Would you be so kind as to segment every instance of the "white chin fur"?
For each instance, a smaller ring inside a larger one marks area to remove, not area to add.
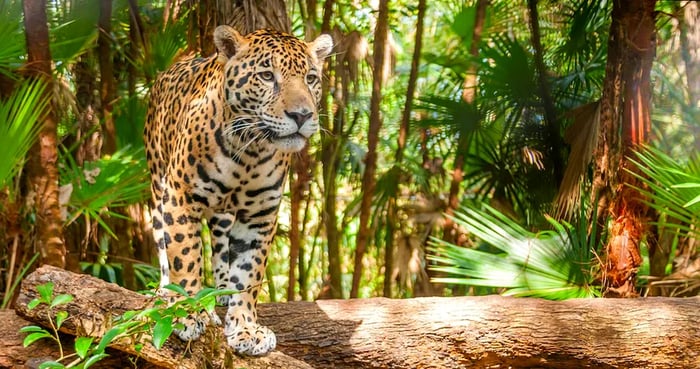
[[[288,137],[284,137],[273,140],[271,143],[278,151],[286,153],[293,153],[301,151],[305,147],[308,140],[299,135],[296,135]]]

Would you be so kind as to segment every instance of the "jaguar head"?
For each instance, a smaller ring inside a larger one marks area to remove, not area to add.
[[[318,105],[321,93],[321,81],[323,60],[329,55],[333,46],[332,38],[328,35],[322,35],[311,42],[305,42],[289,34],[268,30],[259,30],[242,37],[237,31],[228,26],[218,26],[214,33],[214,39],[218,52],[219,61],[225,64],[224,68],[225,78],[224,94],[226,102],[235,117],[228,128],[233,137],[243,143],[267,141],[276,149],[285,152],[297,152],[307,144],[308,140],[318,129]]]

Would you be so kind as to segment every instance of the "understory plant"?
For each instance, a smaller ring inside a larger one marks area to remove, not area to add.
[[[587,222],[581,221],[574,225],[547,217],[552,229],[534,233],[527,230],[500,212],[488,206],[478,209],[473,206],[467,206],[460,209],[452,219],[477,239],[477,248],[469,248],[448,243],[438,239],[433,239],[429,258],[437,263],[433,270],[444,276],[434,278],[433,282],[491,288],[501,290],[504,295],[526,297],[537,297],[555,300],[599,296],[599,289],[594,284],[594,275],[591,271],[595,239],[588,236]]]
[[[140,352],[145,342],[144,336],[150,337],[150,342],[156,349],[160,349],[171,335],[174,329],[182,329],[183,325],[177,319],[201,312],[213,314],[217,296],[235,293],[234,291],[203,288],[194,296],[189,296],[181,286],[174,283],[163,287],[183,297],[171,306],[158,297],[152,307],[137,311],[128,311],[113,319],[113,324],[105,332],[101,338],[86,336],[76,337],[72,353],[68,353],[61,340],[59,334],[61,327],[69,318],[69,313],[61,307],[73,301],[74,297],[69,294],[55,294],[53,282],[37,286],[38,297],[31,301],[27,307],[31,310],[46,304],[46,312],[49,329],[34,325],[22,327],[19,332],[28,333],[23,342],[24,348],[41,339],[51,339],[58,345],[59,357],[39,365],[39,369],[58,368],[87,368],[110,355],[105,352],[108,346],[126,338],[130,338],[129,342],[137,342],[133,345],[136,352]],[[150,296],[155,294],[149,291]]]
[[[681,236],[688,236],[697,238],[700,234],[700,188],[700,154],[696,154],[684,163],[677,160],[660,150],[651,146],[646,146],[635,152],[631,160],[639,171],[629,171],[645,185],[637,188],[645,199],[650,199],[645,203],[657,211],[665,221],[664,226],[679,231]]]

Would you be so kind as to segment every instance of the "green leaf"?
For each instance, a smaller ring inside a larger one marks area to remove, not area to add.
[[[38,332],[32,333],[26,336],[23,341],[23,347],[27,347],[36,341],[43,338],[53,338],[53,336],[47,332],[43,331],[45,332]]]
[[[139,312],[137,311],[129,310],[131,311],[126,311],[120,318],[121,321],[124,321],[133,319]]]
[[[48,332],[42,327],[36,326],[34,325],[30,325],[32,326],[27,326],[20,328],[19,332],[21,333],[40,332]]]
[[[37,290],[41,298],[42,302],[46,303],[47,304],[51,304],[54,286],[55,285],[51,282],[47,282],[47,283],[40,285],[37,286]]]
[[[181,307],[177,307],[179,308],[175,308],[172,310],[172,314],[176,317],[180,318],[184,318],[188,316],[189,314],[186,309],[185,309]]]
[[[48,361],[40,364],[38,368],[41,369],[46,369],[61,368],[65,368],[65,364],[64,366],[62,363],[55,361]]]
[[[200,301],[200,303],[204,309],[208,312],[212,312],[215,310],[216,304],[216,298],[212,296],[208,296],[210,297],[205,298]]]
[[[32,310],[42,303],[42,301],[38,298],[34,298],[36,299],[31,300],[27,305],[28,310]]]
[[[71,302],[75,298],[71,295],[67,294],[62,294],[57,296],[53,299],[50,306],[52,307],[52,308],[57,306],[66,304]]]
[[[118,327],[114,327],[107,331],[104,335],[95,349],[95,353],[103,353],[107,346],[111,344],[114,339],[121,333],[124,331],[123,328]]]
[[[697,196],[683,205],[685,207],[689,207],[699,202],[700,202],[700,195]]]
[[[60,328],[65,320],[68,318],[68,313],[65,311],[58,311],[56,314],[56,324],[57,328]]]
[[[77,337],[74,344],[75,349],[76,353],[81,359],[85,359],[90,348],[94,340],[94,337]]]
[[[41,127],[39,118],[49,101],[44,94],[45,86],[44,82],[34,82],[28,81],[18,85],[9,97],[0,102],[0,146],[2,150],[0,157],[0,187],[12,186],[12,179],[16,177],[23,164],[27,154],[35,140]],[[7,33],[3,33],[3,46],[8,46]],[[3,11],[0,11],[0,20],[5,15]],[[50,301],[51,292],[49,293],[46,302]],[[0,58],[2,57],[3,49],[0,53]],[[4,25],[0,25],[1,31]],[[0,59],[0,65],[4,64]]]
[[[161,319],[157,321],[153,329],[153,345],[158,349],[162,348],[163,345],[171,334],[173,330],[173,318],[169,316]]]
[[[181,286],[179,284],[175,284],[171,283],[163,287],[164,288],[177,293],[185,297],[188,297],[189,295],[185,289]]]
[[[88,368],[96,363],[101,360],[109,356],[108,354],[104,353],[97,353],[99,354],[91,355],[85,362],[83,368],[87,369]]]

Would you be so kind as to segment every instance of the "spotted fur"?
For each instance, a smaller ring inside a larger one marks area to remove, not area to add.
[[[240,354],[261,355],[275,349],[276,337],[268,328],[257,324],[256,303],[263,279],[270,245],[275,233],[278,210],[291,156],[305,146],[310,136],[318,130],[317,106],[321,90],[321,63],[333,47],[331,37],[324,34],[309,44],[287,34],[262,29],[243,37],[229,26],[219,26],[213,34],[218,53],[208,58],[197,58],[177,63],[158,77],[152,89],[144,133],[148,163],[151,173],[153,229],[161,268],[161,287],[176,282],[192,295],[201,289],[203,274],[201,230],[201,218],[207,219],[211,230],[213,253],[212,265],[217,287],[240,292],[220,299],[228,306],[224,329],[229,344]],[[182,340],[198,339],[208,321],[219,322],[218,317],[201,315],[184,319],[185,328],[176,332]]]

